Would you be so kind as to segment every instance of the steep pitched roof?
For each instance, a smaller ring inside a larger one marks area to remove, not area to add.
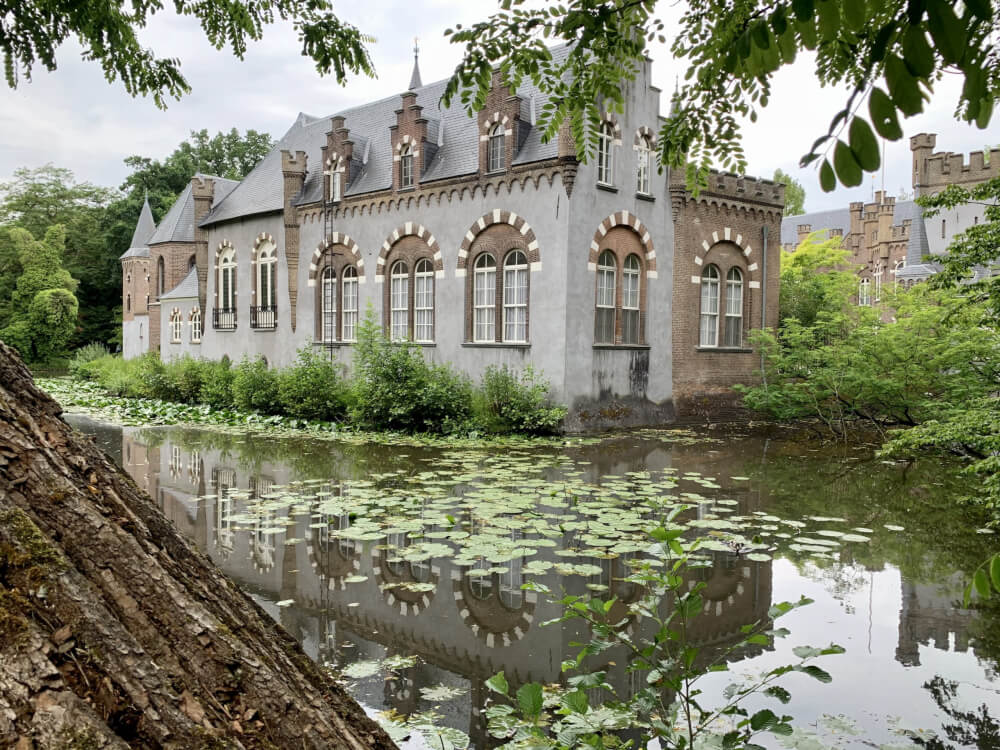
[[[283,206],[281,162],[281,150],[303,151],[307,154],[308,172],[301,192],[294,202],[298,205],[320,201],[323,196],[323,168],[321,156],[332,116],[342,116],[355,142],[355,153],[362,157],[361,172],[353,178],[344,193],[346,197],[390,189],[392,185],[392,154],[390,126],[396,124],[396,111],[400,106],[399,94],[318,118],[302,113],[275,146],[233,191],[202,220],[204,226],[249,215],[281,211]],[[428,119],[428,138],[442,142],[420,178],[423,183],[475,173],[479,166],[479,136],[477,119],[467,115],[459,101],[445,108],[440,101],[448,80],[442,80],[414,88],[418,102],[423,108],[422,116]],[[530,120],[524,117],[524,123],[530,129],[512,163],[518,165],[554,158],[559,154],[557,141],[542,143],[539,129],[530,126]],[[546,102],[534,85],[527,83],[517,92],[527,103],[534,96],[536,111]],[[568,54],[569,46],[552,49],[553,58],[560,59]]]
[[[156,227],[147,198],[144,202],[128,250],[120,256],[120,260],[131,257],[149,257],[148,241],[155,231]]]
[[[159,300],[184,299],[198,298],[199,294],[199,289],[197,271],[197,267],[192,267],[189,272],[174,288],[159,296]]]
[[[147,244],[152,245],[167,242],[194,242],[194,202],[191,185],[189,182],[162,220],[153,235],[148,239]],[[240,183],[234,180],[199,173],[194,176],[204,179],[212,179],[215,183],[215,190],[213,200],[213,208],[221,203]]]

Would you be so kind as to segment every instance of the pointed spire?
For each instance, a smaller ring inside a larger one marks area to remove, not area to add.
[[[679,76],[675,76],[675,90],[671,98],[671,102],[670,115],[672,116],[676,114],[679,110],[680,93],[679,92]]]
[[[414,64],[408,91],[414,91],[422,86],[421,78],[419,68],[418,60],[419,50],[418,40],[415,36],[414,41]]]
[[[131,241],[129,251],[125,254],[132,255],[148,255],[148,248],[147,243],[149,239],[155,231],[156,227],[148,200],[148,195],[144,201],[136,227]]]

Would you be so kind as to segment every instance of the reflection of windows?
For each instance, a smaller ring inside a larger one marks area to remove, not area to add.
[[[212,474],[212,478],[216,493],[215,515],[216,525],[216,543],[221,553],[226,556],[233,550],[233,524],[232,517],[234,512],[233,503],[230,493],[236,482],[236,475],[234,470],[225,468],[214,468]]]
[[[197,485],[200,483],[201,475],[201,456],[199,450],[195,450],[190,453],[189,473],[189,477],[192,484]]]
[[[387,563],[387,567],[394,577],[398,578],[403,576],[405,570],[406,562],[400,558],[401,551],[408,545],[408,535],[405,533],[395,533],[388,535],[388,542],[389,548],[387,551],[388,558]]]
[[[171,447],[171,457],[169,463],[169,472],[172,478],[176,478],[181,472],[182,468],[181,451],[179,446],[175,445]]]

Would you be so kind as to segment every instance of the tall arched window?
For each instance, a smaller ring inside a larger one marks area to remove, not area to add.
[[[607,185],[613,184],[613,154],[614,128],[611,122],[603,122],[600,129],[598,141],[597,179],[599,183]]]
[[[640,136],[639,143],[637,149],[637,192],[645,195],[649,195],[650,174],[650,158],[652,147],[648,136]]]
[[[411,147],[408,143],[402,147],[400,154],[400,187],[405,188],[412,187],[414,183],[413,162],[413,155]]]
[[[175,309],[171,314],[169,322],[170,336],[171,343],[181,343],[182,327],[182,320],[180,312]]]
[[[615,340],[615,324],[617,263],[614,254],[609,250],[605,250],[599,256],[597,268],[597,290],[595,324],[595,342],[603,344],[613,344]]]
[[[432,342],[434,338],[434,271],[430,260],[424,258],[417,262],[415,268],[414,299],[414,341],[419,342]]]
[[[503,292],[503,338],[505,342],[519,343],[527,341],[528,285],[528,265],[526,255],[521,250],[515,250],[508,253],[504,261]]]
[[[874,302],[881,302],[882,285],[883,279],[883,270],[881,264],[877,264],[875,269],[874,276]]]
[[[858,302],[859,306],[871,306],[871,280],[866,278],[861,280],[859,284]]]
[[[342,341],[354,341],[356,337],[356,332],[358,317],[358,270],[353,266],[348,266],[343,270],[342,277]]]
[[[489,253],[483,253],[476,260],[474,270],[474,318],[473,322],[474,336],[474,342],[491,342],[495,340],[496,276],[496,261],[493,255]]]
[[[734,266],[727,271],[726,284],[726,294],[725,325],[723,343],[724,347],[741,348],[743,343],[742,337],[743,333],[743,275],[739,268]]]
[[[276,279],[277,259],[275,246],[269,242],[265,242],[258,248],[257,257],[256,290],[256,306],[251,309],[251,327],[266,329],[276,327]]]
[[[194,308],[190,315],[190,324],[191,328],[190,335],[190,340],[192,344],[197,344],[201,342],[202,336],[202,321],[200,308]]]
[[[230,246],[224,249],[219,259],[217,292],[218,304],[214,312],[215,319],[214,324],[217,329],[232,329],[236,327],[236,260],[235,249]]]
[[[125,306],[126,312],[131,312],[131,295],[129,294],[127,295],[126,296],[126,304]]]
[[[398,261],[391,267],[390,280],[390,339],[395,340],[406,340],[409,336],[408,304],[409,300],[409,278],[407,264],[403,261]]]
[[[626,258],[623,268],[622,323],[622,344],[638,344],[640,340],[640,299],[641,265],[639,258],[634,254],[630,254]]]
[[[336,338],[337,292],[337,278],[335,270],[328,265],[322,272],[321,285],[321,341],[326,342],[333,342]]]
[[[195,268],[196,264],[196,255],[191,255],[188,260],[187,267],[189,271],[194,268]]]
[[[163,256],[158,257],[157,270],[157,299],[165,293],[165,262]]]
[[[341,200],[342,196],[342,174],[341,169],[342,161],[338,158],[332,162],[330,166],[329,187],[329,200],[332,202],[337,202]]]
[[[493,172],[502,171],[505,166],[504,130],[502,123],[495,123],[489,131],[487,145],[487,172]]]
[[[704,270],[701,277],[701,296],[699,345],[703,347],[717,347],[718,343],[719,291],[720,274],[718,268],[714,265],[707,265]]]

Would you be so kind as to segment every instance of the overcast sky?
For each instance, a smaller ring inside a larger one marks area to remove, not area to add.
[[[424,83],[448,77],[460,57],[460,48],[444,41],[445,28],[487,17],[496,7],[496,0],[344,0],[336,5],[339,15],[377,38],[371,49],[378,79],[354,78],[343,88],[331,78],[320,78],[308,59],[301,57],[295,33],[287,24],[266,29],[264,40],[251,46],[244,61],[208,45],[195,22],[164,12],[155,17],[142,38],[160,57],[178,57],[193,92],[161,112],[150,99],[131,99],[118,83],[108,84],[97,63],[81,61],[79,45],[68,43],[57,52],[58,70],[51,74],[36,68],[33,80],[14,91],[0,86],[0,179],[9,177],[19,166],[37,167],[49,162],[72,169],[78,179],[116,187],[129,173],[122,160],[133,153],[163,159],[193,130],[257,129],[279,139],[300,111],[322,116],[356,104],[403,92],[409,83],[414,35],[420,38],[420,66]],[[770,177],[778,167],[801,181],[807,190],[806,208],[810,211],[843,207],[850,201],[871,199],[873,189],[882,189],[882,177],[867,177],[862,187],[823,194],[814,169],[798,169],[798,161],[846,100],[844,92],[820,88],[805,56],[777,77],[771,102],[755,124],[747,124],[744,133],[749,174]],[[903,122],[907,139],[887,146],[884,185],[891,195],[912,188],[908,137],[919,132],[937,132],[937,149],[964,152],[1000,143],[1000,119],[996,116],[987,131],[957,123],[952,117],[959,91],[958,81],[945,80],[924,115]],[[661,111],[666,112],[676,76],[684,73],[663,44],[652,48],[654,82],[662,89]],[[673,17],[682,11],[664,1],[659,5]]]

